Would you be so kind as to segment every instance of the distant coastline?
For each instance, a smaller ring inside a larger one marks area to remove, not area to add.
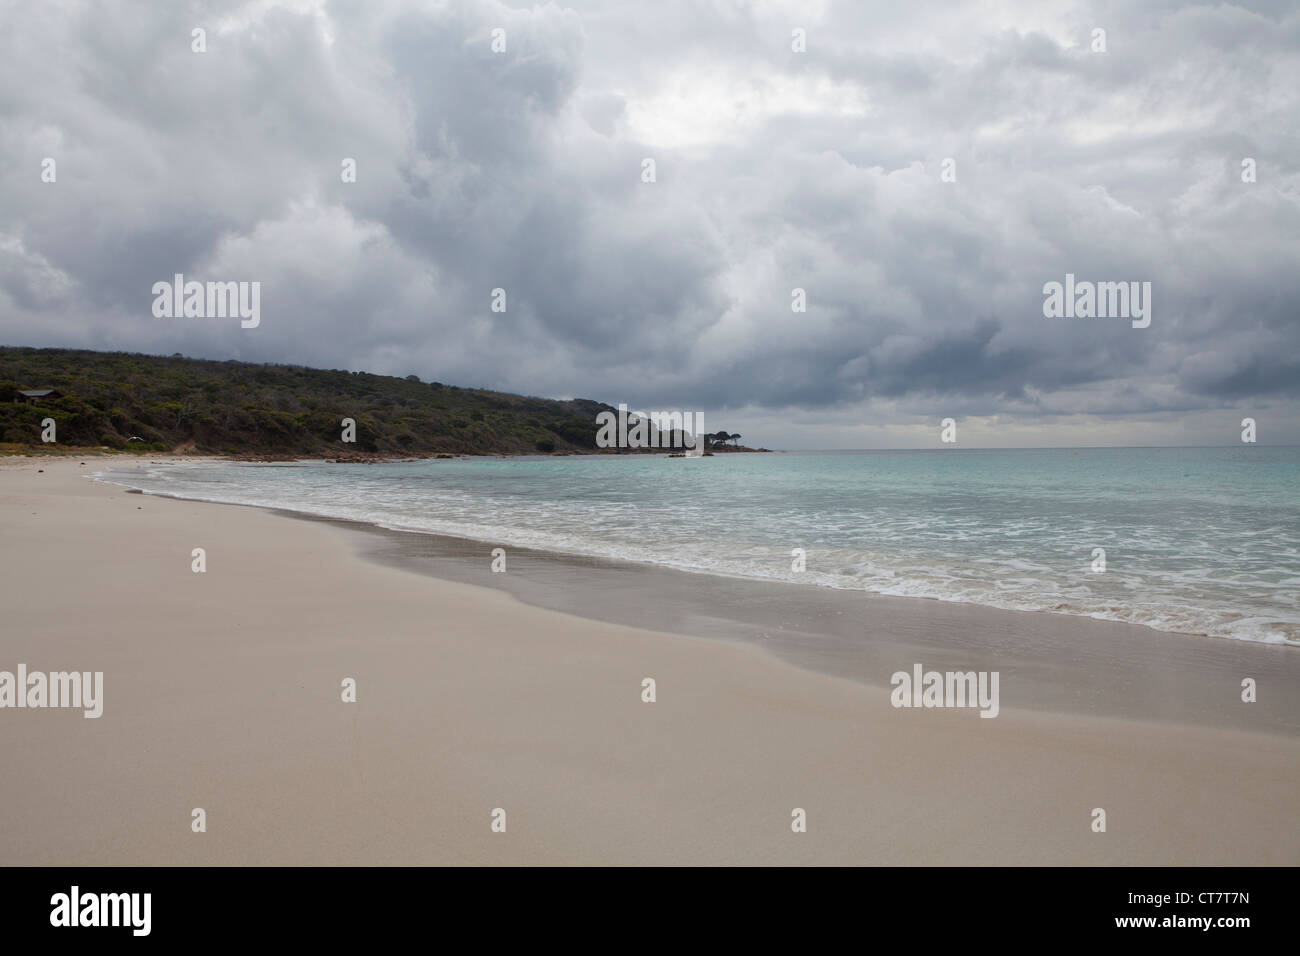
[[[298,366],[143,355],[130,353],[0,346],[0,453],[118,451],[140,454],[207,454],[247,460],[389,460],[486,455],[665,454],[695,443],[695,435],[650,429],[649,447],[600,448],[598,416],[617,412],[615,406],[589,399],[549,399],[402,377]],[[739,444],[739,437],[724,430],[705,436],[705,451],[719,453],[767,451]]]

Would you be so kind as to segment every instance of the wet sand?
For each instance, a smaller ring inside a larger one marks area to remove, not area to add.
[[[1163,632],[1144,627],[1066,615],[1004,610],[974,605],[701,574],[627,562],[508,547],[506,574],[490,571],[493,544],[316,518],[350,530],[366,558],[447,580],[502,589],[528,604],[610,623],[755,644],[798,666],[878,686],[887,686],[893,673],[918,661],[937,670],[1000,670],[1005,704],[1029,709],[1300,735],[1300,648]],[[1241,681],[1248,676],[1261,685],[1259,699],[1249,706],[1241,701]]]

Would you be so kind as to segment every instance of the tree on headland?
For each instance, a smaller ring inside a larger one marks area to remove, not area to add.
[[[729,442],[738,448],[738,443],[742,436],[740,433],[729,433],[725,431],[719,431],[714,433],[706,433],[704,436],[706,446],[713,446],[725,444]]]
[[[150,452],[182,448],[202,454],[321,457],[369,455],[408,456],[486,454],[569,454],[622,452],[601,446],[599,416],[617,412],[611,405],[587,399],[558,400],[428,382],[413,374],[401,377],[337,369],[62,349],[38,349],[0,345],[0,454],[14,453],[42,443],[43,420],[56,419],[59,446]],[[657,455],[661,449],[694,445],[697,437],[673,427],[660,433],[658,445],[632,450]],[[741,437],[725,432],[701,436],[707,449]],[[342,424],[350,418],[354,432]]]

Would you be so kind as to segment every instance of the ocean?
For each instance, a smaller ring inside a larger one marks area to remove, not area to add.
[[[697,572],[1085,616],[1230,639],[1300,645],[1300,448],[1244,446],[1206,448],[971,449],[730,454],[695,460],[633,455],[425,460],[375,464],[186,462],[114,464],[97,477],[153,494],[269,507],[490,543],[647,563]]]

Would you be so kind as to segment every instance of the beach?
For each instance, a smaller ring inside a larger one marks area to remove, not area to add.
[[[1004,865],[1294,865],[1300,862],[1300,830],[1293,825],[1300,774],[1295,648],[1159,633],[1117,671],[1104,654],[1126,625],[1050,614],[973,608],[914,598],[877,598],[856,623],[870,666],[850,666],[851,647],[821,654],[744,639],[745,632],[795,634],[773,618],[713,623],[671,612],[651,586],[600,614],[601,574],[586,577],[592,598],[530,602],[498,582],[441,579],[359,529],[256,509],[135,494],[86,477],[103,464],[74,458],[15,458],[0,463],[5,625],[0,636],[0,669],[103,671],[103,716],[88,720],[76,709],[1,709],[0,862],[12,865],[516,864],[521,865]],[[913,664],[976,667],[1008,637],[1028,630],[1043,636],[1033,654],[1018,654],[1025,692],[1006,674],[997,718],[982,720],[975,709],[894,708],[887,674]],[[489,548],[474,546],[465,560],[488,575]],[[1259,702],[1241,703],[1241,680],[1258,681]],[[792,832],[794,809],[806,811],[807,832]],[[206,832],[191,830],[194,808],[205,811]],[[1094,808],[1105,809],[1106,832],[1093,831]],[[193,572],[193,549],[203,548],[206,571]],[[341,699],[347,678],[356,681],[356,702]],[[643,701],[644,679],[655,680],[655,702]],[[505,810],[505,832],[492,829],[496,809]]]

